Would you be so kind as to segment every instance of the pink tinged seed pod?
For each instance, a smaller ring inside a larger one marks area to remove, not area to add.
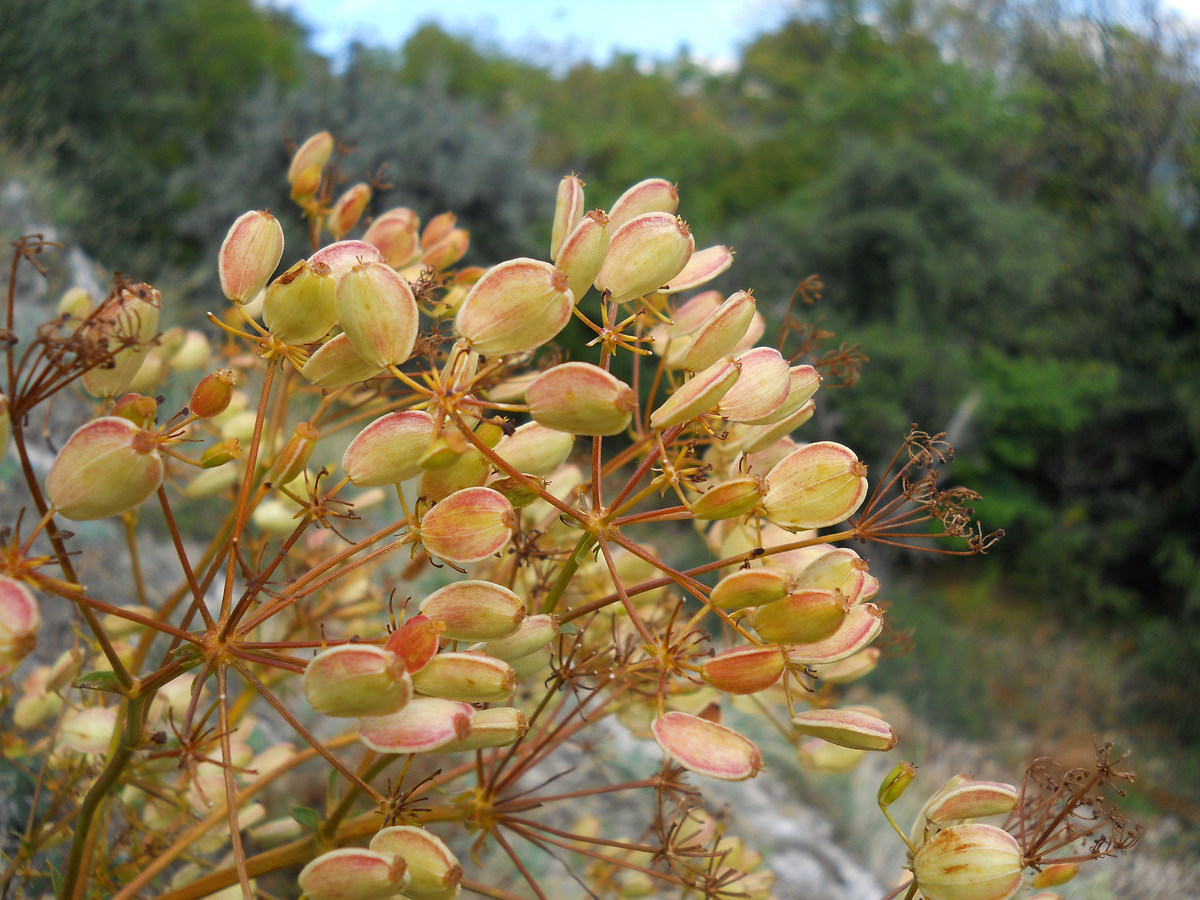
[[[448,900],[459,895],[463,872],[457,858],[444,842],[423,828],[412,826],[391,826],[380,830],[372,837],[369,847],[376,852],[392,854],[405,860],[410,881],[404,892],[413,900]]]
[[[789,658],[797,663],[815,666],[826,665],[854,655],[869,646],[882,631],[884,613],[876,604],[865,603],[851,608],[847,613],[842,624],[835,633],[826,639],[804,644],[797,644],[788,648]]]
[[[337,322],[334,300],[337,281],[328,265],[301,260],[268,285],[263,304],[263,322],[271,333],[280,340],[292,344],[306,344],[323,338]]]
[[[656,212],[674,214],[678,208],[679,198],[677,188],[673,183],[661,178],[650,178],[633,185],[624,192],[613,205],[610,215],[614,228],[619,227],[637,216],[647,213]]]
[[[420,218],[411,208],[399,207],[385,212],[374,219],[363,236],[363,241],[374,245],[380,252],[384,261],[394,268],[402,268],[416,259],[420,252]]]
[[[764,516],[776,524],[788,529],[811,529],[829,526],[847,519],[859,508],[867,493],[866,467],[849,448],[831,441],[823,441],[801,447],[776,465],[767,476],[768,489],[763,504]]]
[[[761,347],[750,350],[737,358],[742,371],[738,383],[722,398],[717,411],[722,417],[735,422],[747,422],[759,419],[777,409],[786,401],[790,387],[790,370],[787,362],[775,348]]]
[[[554,258],[555,265],[566,274],[569,288],[576,304],[592,285],[601,268],[610,243],[610,226],[608,217],[600,210],[592,210],[584,216],[567,238]]]
[[[710,599],[711,605],[717,608],[732,611],[758,606],[782,599],[788,594],[788,579],[786,573],[772,568],[741,569],[724,577],[713,588]]]
[[[520,710],[509,707],[493,707],[477,711],[470,723],[466,736],[448,743],[439,748],[440,753],[470,751],[511,745],[528,731],[528,720]]]
[[[912,870],[920,892],[928,900],[1006,900],[1015,894],[1022,884],[1024,864],[1020,846],[1014,837],[1001,829],[985,824],[964,824],[946,828],[929,837],[918,849],[912,860]]]
[[[291,160],[287,174],[288,184],[294,184],[301,173],[314,167],[319,171],[327,164],[332,155],[335,144],[333,136],[327,131],[323,131],[309,137],[298,149]]]
[[[423,472],[419,484],[418,495],[435,502],[439,501],[458,491],[468,488],[482,486],[487,482],[491,469],[490,464],[477,449],[471,448],[453,458],[449,465],[428,469]]]
[[[284,246],[284,237],[281,225],[275,217],[265,211],[250,211],[241,215],[230,228],[219,250],[218,263],[220,283],[225,297],[239,304],[245,304],[255,299],[279,264]]]
[[[624,432],[629,425],[636,406],[636,396],[630,387],[598,366],[582,362],[566,362],[544,371],[527,386],[525,396],[533,419],[548,428],[577,435],[614,435]]]
[[[417,476],[423,471],[419,461],[429,446],[434,434],[435,427],[433,417],[421,410],[404,410],[389,413],[373,421],[360,431],[350,443],[342,457],[342,469],[357,487],[371,487],[395,484]]]
[[[746,291],[738,291],[730,296],[693,334],[687,348],[679,358],[679,366],[689,371],[699,371],[710,366],[721,358],[731,353],[747,331],[755,312],[755,301],[753,295]]]
[[[413,683],[407,672],[404,658],[388,650],[365,644],[346,644],[327,649],[309,661],[305,669],[304,686],[309,703],[316,712],[334,717],[351,718],[386,715],[397,711],[408,703],[413,694]]]
[[[519,597],[507,587],[482,580],[465,580],[452,583],[430,594],[420,605],[420,612],[442,625],[447,640],[487,641],[505,638],[515,634],[526,616],[525,606]]]
[[[507,636],[488,640],[471,648],[508,662],[523,658],[545,647],[559,632],[559,622],[557,617],[551,614],[540,614],[526,617],[519,623],[518,629]]]
[[[473,350],[483,355],[496,356],[536,349],[554,338],[571,318],[574,303],[565,273],[548,263],[520,257],[490,268],[472,288],[460,307],[455,320],[456,331],[469,342]]]
[[[549,428],[537,422],[529,422],[517,427],[514,432],[501,438],[494,448],[497,455],[518,472],[539,477],[549,475],[568,459],[574,445],[574,435]]]
[[[550,254],[551,259],[557,259],[562,244],[580,221],[584,214],[584,182],[575,175],[564,176],[559,185],[556,196],[555,212],[552,226]]]
[[[434,216],[427,224],[421,236],[420,244],[423,249],[428,250],[448,236],[455,228],[458,219],[455,214],[447,211]]]
[[[306,421],[297,424],[268,472],[267,480],[276,485],[285,485],[299,477],[304,470],[315,448],[319,434],[319,430]]]
[[[758,418],[745,420],[746,424],[755,425],[768,425],[782,421],[793,415],[811,399],[821,384],[822,378],[812,365],[801,365],[789,368],[788,387],[783,403],[773,411]]]
[[[21,660],[35,648],[41,623],[39,607],[32,591],[22,583],[5,576],[0,576],[0,679],[16,669]]]
[[[57,456],[46,481],[46,495],[59,514],[76,521],[85,521],[119,515],[138,506],[159,488],[163,478],[164,470],[157,437],[124,418],[103,417],[84,424],[74,432]]]
[[[772,424],[751,426],[742,435],[740,443],[743,452],[748,455],[758,453],[774,445],[788,436],[791,432],[811,419],[815,409],[815,403],[811,399],[789,416]]]
[[[470,246],[470,234],[466,229],[454,228],[434,244],[425,248],[420,259],[422,264],[430,267],[439,272],[449,267],[463,258]]]
[[[877,648],[869,647],[844,659],[825,665],[816,667],[815,671],[817,679],[827,684],[847,684],[860,679],[875,669],[877,665],[881,654]]]
[[[823,554],[815,559],[797,573],[793,582],[793,588],[819,588],[837,590],[846,598],[848,606],[852,606],[867,598],[863,596],[869,575],[866,562],[854,551],[848,548],[839,548]]]
[[[363,359],[353,347],[347,334],[343,333],[335,336],[313,353],[301,369],[301,374],[311,383],[318,387],[329,389],[358,383],[378,375],[384,371],[383,367],[374,364]]]
[[[394,897],[406,889],[410,882],[404,859],[392,853],[359,848],[341,848],[326,852],[310,862],[301,871],[298,877],[299,888],[309,900],[383,900]]]
[[[406,671],[410,674],[416,673],[429,663],[437,653],[440,635],[445,631],[445,624],[420,613],[407,620],[399,627],[392,631],[383,648],[400,656],[404,661]]]
[[[356,226],[373,194],[370,187],[367,183],[358,183],[346,190],[334,203],[326,219],[326,226],[337,241]]]
[[[736,694],[753,694],[770,687],[780,678],[786,666],[787,658],[782,647],[775,645],[753,647],[740,647],[725,651],[705,661],[701,667],[703,680],[709,685],[722,692]]]
[[[783,598],[759,607],[750,616],[750,623],[764,640],[771,643],[804,644],[822,640],[835,634],[845,619],[847,612],[846,599],[835,590],[804,589],[791,592]]]
[[[814,709],[793,716],[792,723],[801,733],[845,747],[871,751],[888,751],[897,744],[897,738],[891,726],[874,711],[859,707],[850,707],[843,709]]]
[[[468,735],[471,721],[478,711],[468,703],[429,697],[416,697],[397,712],[386,716],[364,717],[360,720],[358,739],[367,747],[382,753],[421,753],[436,750],[452,741],[464,738]]]
[[[116,726],[117,710],[113,707],[88,707],[70,711],[62,720],[57,739],[60,745],[76,752],[93,755],[102,755],[108,752]]]
[[[413,685],[418,692],[424,695],[474,703],[487,703],[501,701],[511,696],[516,684],[516,674],[506,662],[480,653],[468,652],[441,652],[413,676]]]
[[[733,260],[733,252],[726,246],[718,245],[693,253],[684,267],[677,275],[673,277],[668,285],[664,285],[659,293],[674,294],[689,291],[708,283],[730,267]]]
[[[438,503],[426,513],[420,523],[420,538],[427,552],[432,556],[456,563],[476,562],[499,552],[511,539],[516,523],[516,515],[509,501],[497,492],[485,487],[473,487],[456,492]]]
[[[1006,783],[978,780],[965,776],[957,776],[946,783],[926,802],[916,820],[922,833],[926,823],[943,824],[995,815],[1006,815],[1014,809],[1020,797],[1015,786]]]
[[[309,265],[314,267],[319,263],[328,266],[334,279],[338,279],[356,265],[368,262],[382,262],[383,258],[379,249],[372,244],[361,240],[345,240],[326,245],[308,258]]]
[[[761,754],[753,743],[732,729],[704,718],[673,710],[656,718],[651,725],[651,732],[656,742],[673,761],[687,770],[722,780],[739,781],[754,777],[763,767]]]
[[[718,361],[683,384],[662,404],[651,414],[650,423],[653,428],[662,429],[692,420],[713,409],[717,404],[733,387],[740,377],[740,365],[730,357]]]
[[[199,418],[208,419],[218,415],[227,409],[232,399],[237,380],[234,369],[224,368],[205,376],[193,390],[189,404],[190,411]]]
[[[691,503],[689,507],[694,517],[700,520],[715,520],[739,517],[757,506],[761,499],[760,484],[758,479],[750,477],[732,479],[712,487]]]
[[[157,333],[161,306],[161,294],[148,284],[140,283],[122,287],[87,321],[81,325],[78,333],[103,361],[83,373],[81,380],[86,392],[97,397],[116,397],[130,386],[150,351]]]
[[[418,330],[418,309],[414,294],[407,281],[383,262],[369,262],[355,265],[338,279],[335,294],[335,307],[338,320],[355,350],[364,361],[381,367],[404,362],[412,352]]]
[[[618,227],[612,234],[607,255],[594,284],[600,292],[608,291],[614,301],[621,302],[644,296],[667,284],[683,269],[694,250],[694,241],[690,229],[683,220],[665,212],[651,212],[637,216]]]

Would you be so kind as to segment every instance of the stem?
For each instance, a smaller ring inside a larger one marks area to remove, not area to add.
[[[542,614],[549,614],[553,612],[566,589],[579,567],[581,558],[586,556],[596,542],[596,538],[592,534],[585,532],[580,537],[575,547],[560,569],[557,578],[545,598],[539,611]]]

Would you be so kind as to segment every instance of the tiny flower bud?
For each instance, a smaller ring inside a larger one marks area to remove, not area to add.
[[[567,460],[574,445],[575,438],[571,434],[549,428],[537,422],[528,422],[515,429],[512,433],[501,438],[494,448],[497,455],[518,472],[539,477],[549,475]]]
[[[260,211],[250,211],[241,215],[230,228],[219,250],[218,265],[221,288],[226,297],[238,304],[244,304],[254,299],[264,287],[281,259],[284,243],[282,227],[276,218],[269,213]]]
[[[320,431],[307,422],[302,422],[297,424],[285,445],[276,458],[268,475],[268,480],[277,485],[285,485],[299,477],[304,470],[315,448]]]
[[[1024,864],[1020,847],[1013,835],[993,826],[984,824],[964,824],[943,829],[930,837],[919,847],[912,860],[912,870],[919,889],[926,900],[1006,900],[1018,891],[1022,881]]]
[[[421,753],[435,750],[444,745],[468,736],[471,721],[478,711],[468,703],[429,697],[416,697],[397,712],[386,716],[364,717],[360,720],[359,740],[368,747],[382,753]]]
[[[679,366],[693,372],[707,368],[723,357],[731,353],[745,334],[755,313],[756,304],[753,295],[746,291],[738,291],[730,296],[716,311],[712,313],[694,333],[686,349],[679,359]]]
[[[390,634],[385,644],[385,649],[398,655],[403,658],[406,670],[411,674],[420,671],[437,653],[440,635],[445,631],[445,624],[423,614],[419,614],[407,620]]]
[[[550,258],[556,259],[563,243],[584,215],[584,182],[575,175],[564,176],[558,187],[551,236]]]
[[[335,307],[338,320],[357,353],[366,361],[380,367],[404,362],[412,352],[419,326],[417,305],[411,287],[398,273],[382,262],[370,262],[354,266],[338,280],[335,295]]]
[[[763,605],[784,598],[788,593],[786,573],[772,568],[741,569],[722,578],[712,590],[710,602],[716,608],[732,611]]]
[[[877,801],[880,806],[885,807],[890,805],[898,799],[916,777],[916,767],[910,763],[902,761],[896,765],[881,783],[877,793]]]
[[[406,670],[404,659],[397,654],[373,645],[361,644],[346,644],[326,649],[310,660],[305,668],[304,685],[307,698],[314,711],[327,715],[346,718],[386,715],[397,711],[411,700],[413,684]]]
[[[610,214],[615,229],[639,215],[652,212],[659,212],[674,214],[678,208],[679,198],[676,186],[663,178],[650,178],[633,185],[624,192],[613,205]]]
[[[828,638],[837,632],[847,614],[847,605],[844,597],[836,591],[819,589],[802,589],[790,593],[783,598],[759,607],[750,615],[749,621],[761,637],[770,643],[791,644],[808,644]]]
[[[789,656],[794,662],[814,666],[825,665],[851,656],[867,647],[882,631],[883,611],[872,603],[864,603],[849,609],[842,624],[834,634],[823,640],[805,644],[797,644],[789,647]]]
[[[556,616],[548,614],[541,614],[526,617],[521,621],[516,631],[507,636],[488,640],[471,648],[481,651],[491,656],[510,662],[527,656],[546,646],[559,633],[559,624]]]
[[[342,459],[342,469],[357,487],[369,487],[395,484],[417,476],[422,470],[420,459],[429,446],[434,434],[434,420],[428,413],[420,410],[404,410],[389,413],[367,425],[349,444]]]
[[[382,255],[383,261],[394,268],[399,269],[411,262],[418,256],[420,249],[420,240],[419,236],[420,222],[419,216],[413,210],[403,207],[399,207],[387,211],[374,219],[363,236],[364,241],[377,247]]]
[[[301,871],[297,879],[300,889],[309,900],[384,900],[400,894],[410,884],[404,860],[393,854],[358,848],[341,848],[326,852],[310,862]]]
[[[237,438],[226,438],[205,449],[200,458],[201,467],[205,469],[211,469],[223,466],[241,457],[243,451]]]
[[[897,744],[897,738],[891,726],[876,714],[874,710],[868,711],[864,708],[850,707],[843,709],[815,709],[800,713],[792,717],[793,725],[804,734],[846,747],[863,750],[884,751],[892,749]]]
[[[725,358],[718,361],[682,385],[662,404],[651,415],[650,423],[653,428],[660,429],[683,423],[696,418],[715,407],[722,397],[730,391],[740,377],[740,367],[733,359]]]
[[[477,562],[499,552],[511,539],[516,523],[516,516],[510,503],[498,492],[484,487],[472,487],[451,494],[428,511],[420,522],[420,538],[426,550],[433,556],[457,563]]]
[[[232,399],[236,381],[236,373],[231,369],[225,368],[209,374],[201,380],[193,391],[188,407],[194,415],[204,419],[212,418],[227,409]]]
[[[608,291],[614,301],[621,302],[644,296],[665,285],[680,272],[694,251],[694,240],[686,223],[667,212],[651,212],[634,217],[613,231],[605,260],[595,280],[595,287],[602,292]]]
[[[81,380],[86,391],[96,397],[115,397],[128,388],[149,353],[158,329],[162,295],[148,284],[136,284],[123,287],[80,327],[80,334],[96,352],[100,360],[96,365],[84,372]]]
[[[379,830],[370,841],[370,849],[377,852],[394,854],[405,861],[410,882],[403,892],[414,900],[446,900],[456,895],[464,873],[457,858],[444,842],[423,828],[412,826],[392,826]]]
[[[631,421],[637,400],[631,388],[598,366],[582,362],[566,362],[544,371],[526,388],[526,400],[533,418],[546,427],[578,435],[614,435],[625,431]]]
[[[733,253],[727,246],[719,245],[694,252],[682,270],[670,280],[669,284],[663,286],[660,293],[665,294],[674,294],[695,289],[711,281],[730,267],[733,260]]]
[[[502,263],[488,270],[471,289],[458,311],[455,321],[456,331],[465,338],[478,353],[490,356],[503,355],[537,348],[554,338],[572,317],[573,299],[565,274],[550,264],[532,259],[520,258]]]
[[[736,694],[752,694],[766,689],[776,682],[783,673],[787,660],[782,648],[776,645],[753,647],[738,647],[720,653],[704,662],[701,667],[703,680],[721,692]]]
[[[761,500],[758,480],[750,477],[732,479],[712,487],[691,503],[689,507],[694,517],[700,520],[715,520],[739,517],[754,508]]]
[[[288,183],[293,185],[300,174],[311,167],[315,167],[319,173],[328,162],[332,155],[334,148],[334,137],[327,131],[323,131],[309,137],[297,150],[290,163],[287,175]]]
[[[353,347],[347,334],[342,333],[329,340],[312,354],[301,370],[301,374],[311,383],[316,386],[329,389],[359,383],[379,374],[383,371],[383,367],[364,360]]]
[[[759,347],[746,352],[737,358],[742,371],[737,383],[722,399],[717,412],[725,418],[735,422],[746,422],[756,420],[779,408],[786,400],[790,385],[790,370],[787,362],[775,348]]]
[[[509,746],[526,733],[528,729],[528,720],[520,710],[509,707],[493,707],[485,709],[478,710],[470,723],[466,736],[448,743],[439,748],[439,752],[449,753],[454,752],[470,751],[495,747]]]
[[[565,273],[568,279],[568,285],[576,305],[591,286],[599,272],[607,252],[610,239],[609,218],[601,210],[593,210],[583,217],[554,257],[555,266]]]
[[[420,605],[420,612],[441,624],[448,640],[486,641],[509,637],[515,633],[526,616],[525,606],[516,594],[504,586],[481,580],[464,580],[449,584],[429,595]]]
[[[57,456],[46,481],[46,495],[63,517],[77,521],[93,520],[121,514],[139,505],[160,487],[164,471],[157,438],[126,419],[115,417],[103,417],[86,423],[74,432]]]
[[[339,240],[357,224],[372,196],[372,191],[368,184],[359,182],[348,189],[334,202],[326,221],[328,229],[335,239]]]
[[[4,677],[16,669],[21,660],[35,648],[41,623],[39,607],[32,591],[22,583],[5,576],[0,576],[0,677]]]
[[[866,497],[867,487],[866,468],[849,448],[831,441],[823,441],[801,447],[775,466],[767,476],[768,490],[762,503],[766,518],[782,527],[794,529],[809,529],[825,527],[845,520],[856,511]]]
[[[266,290],[263,306],[263,322],[271,333],[280,340],[292,344],[305,344],[323,338],[337,322],[335,307],[336,280],[329,265],[301,260],[269,284]]]
[[[425,666],[413,675],[413,685],[418,692],[425,695],[475,703],[501,702],[512,694],[516,683],[515,673],[507,663],[484,654],[471,652],[443,652],[438,654]]]
[[[654,719],[651,725],[651,732],[655,740],[667,755],[680,766],[696,773],[723,780],[739,781],[754,777],[763,767],[761,754],[753,743],[732,729],[704,718],[673,710]]]

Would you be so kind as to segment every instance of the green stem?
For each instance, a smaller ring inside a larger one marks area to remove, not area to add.
[[[574,549],[563,565],[554,583],[545,598],[540,610],[540,614],[548,614],[553,612],[566,589],[578,569],[581,561],[596,543],[596,538],[592,534],[585,532],[580,537]]]

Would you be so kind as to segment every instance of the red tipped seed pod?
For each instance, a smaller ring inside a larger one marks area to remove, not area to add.
[[[717,245],[693,253],[682,270],[660,289],[661,294],[674,294],[695,289],[707,283],[728,269],[733,262],[733,253],[727,246]]]
[[[338,280],[335,295],[335,307],[338,320],[358,355],[365,361],[380,367],[404,362],[412,352],[418,330],[418,309],[414,294],[407,281],[386,264],[378,261],[354,265]]]
[[[849,609],[840,627],[831,635],[825,639],[804,644],[796,644],[789,647],[789,656],[794,662],[814,666],[826,665],[851,656],[867,647],[881,633],[883,622],[883,612],[876,604],[864,603]]]
[[[347,334],[343,333],[337,335],[328,341],[312,354],[301,370],[301,374],[310,382],[316,386],[329,389],[358,383],[380,374],[384,368],[364,360],[353,347]]]
[[[740,378],[740,367],[732,358],[725,358],[717,362],[682,385],[662,404],[651,414],[650,423],[653,428],[662,429],[694,419],[714,408],[717,404],[731,389]]]
[[[507,636],[488,640],[471,648],[509,662],[526,657],[546,646],[559,632],[559,623],[556,616],[549,614],[539,614],[524,618],[520,623],[517,630]]]
[[[995,826],[974,823],[953,826],[939,831],[924,842],[913,857],[912,870],[920,892],[928,900],[1006,900],[1017,892],[1022,883],[1024,864],[1020,846],[1013,836]]]
[[[700,717],[673,710],[657,718],[651,723],[651,732],[656,742],[673,761],[688,770],[722,780],[739,781],[754,777],[763,767],[761,754],[753,743],[732,729]]]
[[[275,217],[265,211],[250,211],[241,215],[230,228],[219,250],[218,265],[221,288],[226,297],[238,304],[248,303],[257,297],[278,265],[282,256],[284,241],[282,227]]]
[[[504,661],[477,652],[442,652],[435,656],[413,676],[413,686],[419,693],[430,696],[476,703],[498,702],[507,699],[516,687],[516,676],[512,668]]]
[[[599,209],[588,212],[570,234],[554,258],[555,265],[566,274],[569,287],[576,305],[591,286],[599,272],[605,258],[610,240],[610,226],[608,217]]]
[[[445,631],[445,625],[423,614],[419,614],[407,620],[390,634],[385,644],[385,649],[402,657],[407,671],[411,674],[417,672],[426,665],[437,653],[440,635]]]
[[[527,386],[525,396],[534,420],[549,428],[577,435],[613,435],[621,433],[629,426],[637,401],[633,390],[614,376],[597,366],[582,362],[566,362],[544,371]]]
[[[563,243],[567,237],[574,229],[584,214],[584,182],[575,175],[564,176],[558,187],[551,236],[550,258],[556,259]]]
[[[364,241],[377,247],[386,263],[394,268],[400,269],[414,260],[420,253],[420,218],[413,210],[403,207],[398,207],[387,211],[374,219],[363,236]]]
[[[194,415],[204,419],[213,418],[226,410],[232,399],[237,380],[235,371],[227,368],[218,370],[204,377],[193,391],[188,407]]]
[[[483,487],[473,487],[455,492],[438,503],[424,515],[420,523],[420,538],[426,550],[433,556],[457,563],[477,562],[499,552],[511,539],[516,523],[516,515],[509,501],[496,491]]]
[[[780,678],[786,666],[787,656],[778,644],[753,647],[738,647],[720,653],[704,662],[701,667],[702,677],[707,684],[722,692],[736,694],[752,694],[768,688]]]
[[[732,611],[768,604],[774,601],[783,599],[788,594],[788,578],[785,572],[772,568],[756,568],[736,571],[722,578],[713,588],[710,599],[711,604],[716,608]]]
[[[35,596],[24,584],[6,576],[0,576],[0,677],[4,677],[16,669],[21,660],[35,648],[41,623],[40,612]]]
[[[528,729],[528,720],[520,710],[509,707],[494,707],[478,710],[469,725],[465,736],[443,745],[438,751],[446,753],[468,751],[497,747],[509,746],[526,733]]]
[[[677,275],[684,267],[694,250],[694,240],[686,223],[670,213],[650,212],[632,218],[613,231],[605,260],[595,280],[595,286],[600,292],[608,291],[612,300],[620,302],[634,299],[656,291]]]
[[[384,753],[421,753],[436,750],[452,741],[466,737],[469,732],[470,724],[477,711],[468,703],[429,697],[417,697],[397,712],[386,716],[364,717],[360,720],[359,740],[371,749]]]
[[[730,296],[718,309],[714,311],[692,335],[687,347],[679,358],[679,366],[693,372],[707,368],[734,350],[745,335],[753,319],[756,309],[756,303],[753,295],[746,291],[738,291]]]
[[[613,205],[610,214],[614,229],[639,215],[652,212],[674,214],[678,208],[679,200],[678,190],[674,184],[662,178],[650,178],[637,183],[626,190]]]
[[[830,440],[806,445],[795,451],[775,466],[767,476],[768,490],[763,501],[763,509],[767,518],[776,524],[788,529],[809,529],[825,527],[845,520],[855,512],[867,495],[866,467],[849,448]]]
[[[787,362],[775,348],[757,347],[737,357],[742,371],[737,383],[720,401],[718,412],[721,416],[735,422],[756,421],[778,409],[786,400],[790,387],[790,370]]]
[[[372,196],[372,191],[368,184],[360,182],[347,189],[335,202],[326,219],[327,227],[335,239],[339,240],[357,224]]]
[[[533,259],[519,258],[502,263],[489,269],[471,289],[459,309],[455,321],[456,331],[469,342],[473,350],[487,356],[503,355],[537,348],[554,338],[570,320],[574,302],[565,274],[553,265]]]
[[[412,826],[391,826],[380,830],[372,837],[369,847],[376,852],[393,854],[405,861],[410,881],[404,892],[414,900],[448,900],[458,895],[463,872],[456,856],[443,841],[423,828]]]
[[[452,583],[430,594],[420,605],[420,612],[441,624],[447,640],[488,641],[505,638],[514,634],[526,617],[525,605],[516,594],[504,586],[481,580],[465,580]]]
[[[432,441],[435,428],[433,417],[421,410],[404,410],[389,413],[370,423],[351,441],[343,456],[342,466],[349,478],[357,487],[369,487],[395,484],[417,476],[423,471],[420,460]]]
[[[896,735],[890,725],[879,716],[877,711],[861,707],[850,707],[843,709],[814,709],[793,716],[793,725],[802,733],[848,748],[875,751],[891,750],[897,743]]]
[[[277,485],[285,485],[301,475],[312,455],[320,432],[308,422],[302,422],[297,424],[285,445],[276,458],[268,474],[268,480]]]
[[[410,701],[414,686],[407,672],[404,658],[388,650],[366,644],[346,644],[327,649],[309,661],[305,669],[304,686],[309,703],[316,712],[335,717],[350,718],[385,715],[398,711]]]
[[[74,432],[57,456],[46,481],[46,496],[60,514],[69,519],[83,521],[119,515],[141,504],[160,486],[164,472],[158,437],[123,418],[109,416],[88,422]]]
[[[290,185],[295,185],[302,174],[315,169],[318,175],[331,158],[335,144],[333,136],[327,131],[323,131],[309,137],[297,150],[290,163],[287,175],[287,179]]]
[[[381,900],[394,897],[408,887],[409,883],[405,861],[395,854],[360,848],[339,848],[325,853],[310,862],[301,870],[298,879],[300,889],[309,900]]]
[[[771,602],[754,610],[749,619],[750,623],[765,641],[783,644],[807,644],[830,637],[839,629],[847,614],[846,599],[835,590],[813,589],[804,589],[791,592],[782,599]]]

